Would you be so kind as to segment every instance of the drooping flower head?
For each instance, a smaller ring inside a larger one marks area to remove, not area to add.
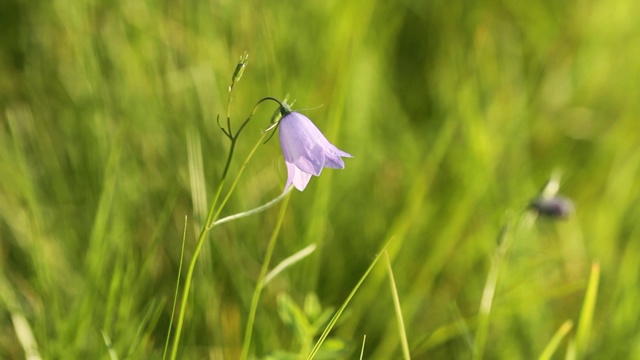
[[[354,157],[339,149],[328,141],[325,137],[309,118],[297,112],[292,111],[284,104],[281,109],[282,117],[279,121],[279,138],[288,173],[285,191],[292,185],[300,191],[304,190],[309,182],[312,175],[319,176],[324,167],[338,169],[343,169],[345,165],[342,157]]]

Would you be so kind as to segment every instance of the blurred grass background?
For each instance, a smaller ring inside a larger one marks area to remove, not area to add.
[[[632,0],[523,2],[510,0],[472,2],[422,1],[235,1],[185,2],[60,0],[31,2],[6,0],[0,6],[0,234],[0,359],[24,358],[24,319],[43,358],[160,358],[169,324],[185,214],[189,219],[185,259],[189,257],[224,164],[228,143],[215,124],[217,114],[225,115],[227,88],[238,58],[247,50],[250,64],[234,93],[232,120],[236,127],[261,97],[290,95],[336,146],[354,155],[343,171],[326,171],[302,193],[294,191],[274,257],[275,263],[314,242],[319,250],[272,281],[261,297],[252,350],[256,357],[300,349],[294,333],[276,313],[283,293],[300,306],[314,293],[324,308],[338,307],[388,238],[393,237],[389,249],[413,359],[469,359],[481,295],[501,227],[518,222],[520,212],[555,170],[563,172],[561,192],[575,201],[577,212],[566,222],[539,220],[519,235],[500,275],[484,357],[495,359],[530,359],[538,356],[565,320],[578,321],[592,261],[599,261],[602,273],[589,341],[580,357],[640,358],[640,200],[640,103],[637,90],[640,77],[640,3]],[[276,209],[217,228],[199,262],[180,349],[181,358],[238,358],[251,296],[277,213]],[[402,354],[385,268],[379,264],[355,297],[332,336],[348,344],[354,358],[366,333],[366,359],[394,359]],[[287,175],[276,138],[259,149],[223,215],[250,209],[279,195]],[[231,176],[268,122],[273,109],[261,109],[243,135]],[[557,358],[563,357],[572,332],[562,342]]]

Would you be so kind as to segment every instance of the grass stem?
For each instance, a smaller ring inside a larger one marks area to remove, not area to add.
[[[398,329],[402,346],[403,356],[405,360],[409,360],[411,359],[403,317],[399,298],[395,281],[391,264],[388,253],[385,248],[384,252],[391,290],[392,298],[393,296],[394,307],[398,324]]]
[[[258,278],[256,282],[256,286],[252,297],[249,314],[246,327],[241,358],[243,360],[247,358],[249,352],[252,334],[258,302],[263,288],[263,281],[267,273],[269,265],[277,240],[281,226],[283,222],[291,192],[288,192],[284,199],[275,227],[271,235],[263,264]]]

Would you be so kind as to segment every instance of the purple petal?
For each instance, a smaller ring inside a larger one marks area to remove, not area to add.
[[[287,182],[285,186],[285,192],[292,183],[298,191],[302,191],[305,189],[311,178],[311,174],[303,172],[299,169],[292,163],[286,162],[287,171],[288,173],[288,177]]]
[[[293,112],[280,119],[280,131],[279,136],[285,160],[294,163],[300,170],[317,176],[321,173],[325,159],[324,150],[322,140],[328,143],[326,139],[309,119],[297,113]]]
[[[329,168],[340,169],[344,169],[345,165],[341,157],[354,157],[347,153],[336,148],[335,146],[331,145],[331,151],[325,154],[325,162],[324,166]]]
[[[337,157],[326,157],[324,165],[325,167],[337,169],[344,169],[345,165],[344,166],[344,162],[339,156]]]

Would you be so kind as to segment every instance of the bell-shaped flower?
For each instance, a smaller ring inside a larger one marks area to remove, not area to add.
[[[293,184],[299,191],[304,190],[310,180],[311,175],[319,176],[324,167],[338,169],[343,169],[345,165],[342,157],[354,157],[339,149],[328,141],[312,121],[302,114],[282,108],[283,116],[279,122],[279,137],[288,173],[285,191]]]

